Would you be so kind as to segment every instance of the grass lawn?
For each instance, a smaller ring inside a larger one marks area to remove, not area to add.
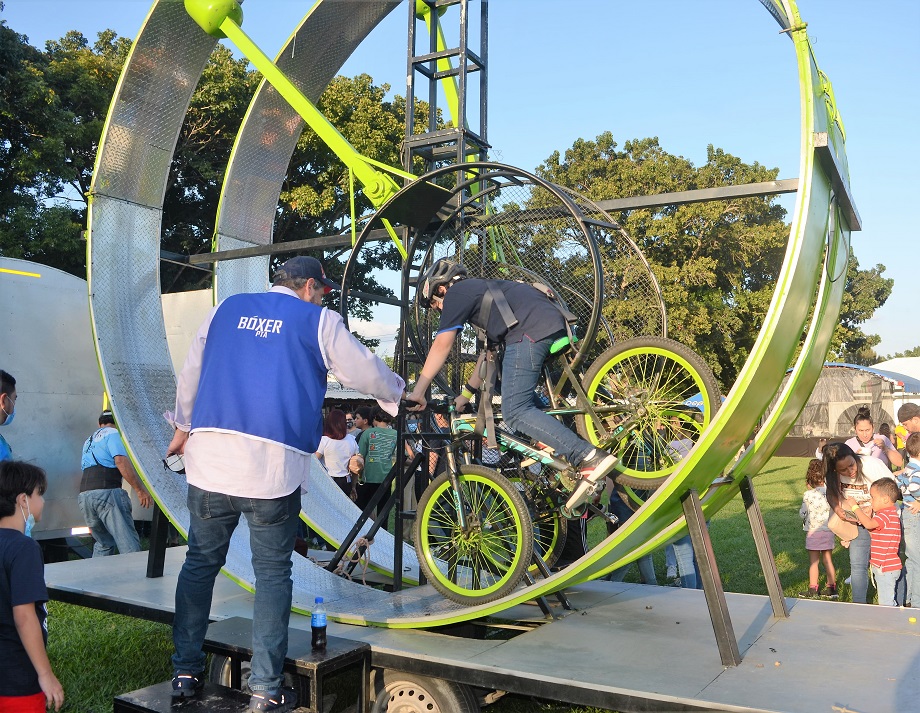
[[[172,650],[170,627],[145,621],[56,602],[49,602],[49,657],[68,698],[63,710],[72,713],[109,713],[115,695],[169,679],[171,675],[169,660]],[[773,458],[753,482],[763,513],[784,591],[787,596],[794,596],[808,587],[808,556],[804,548],[804,535],[798,512],[801,502],[807,458]],[[710,532],[720,572],[726,591],[766,595],[766,589],[747,518],[739,496],[712,519]],[[507,696],[488,708],[491,713],[603,713],[599,710],[538,701],[516,696]],[[847,553],[838,546],[834,558],[840,584],[849,574]],[[603,523],[591,522],[588,538],[594,543],[602,537]],[[665,582],[664,553],[655,554],[656,569],[660,582]],[[849,600],[849,587],[840,586],[841,600]],[[633,567],[626,581],[636,581],[636,573]]]

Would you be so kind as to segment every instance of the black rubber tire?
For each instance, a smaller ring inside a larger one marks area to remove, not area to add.
[[[627,403],[634,424],[605,443],[600,443],[599,428],[586,413],[576,417],[576,427],[580,435],[594,444],[603,446],[619,457],[616,479],[620,484],[634,488],[651,489],[658,487],[673,473],[683,455],[676,455],[669,445],[682,436],[694,443],[709,424],[721,402],[718,383],[708,365],[690,348],[671,339],[660,337],[639,337],[622,342],[607,350],[588,369],[582,381],[587,396],[595,408]],[[613,413],[606,427],[613,432],[621,415]],[[686,403],[697,396],[701,396],[700,411]]]
[[[515,589],[532,561],[533,543],[533,528],[527,505],[514,485],[498,472],[483,466],[465,465],[460,468],[459,480],[472,511],[466,515],[474,520],[472,531],[465,536],[456,526],[457,514],[448,474],[444,472],[430,483],[418,504],[415,526],[415,545],[420,565],[428,581],[444,596],[461,604],[474,605],[501,598]],[[447,554],[455,555],[455,569],[438,567],[438,562],[443,565]]]
[[[481,709],[472,690],[469,686],[429,677],[386,669],[375,669],[373,686],[374,698],[371,707],[371,713],[479,713]]]

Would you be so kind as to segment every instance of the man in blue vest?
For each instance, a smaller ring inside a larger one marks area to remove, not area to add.
[[[282,713],[298,706],[294,690],[282,687],[282,667],[287,650],[288,626],[292,599],[291,560],[299,520],[301,489],[322,435],[322,410],[328,370],[344,385],[374,396],[383,409],[395,415],[406,384],[347,331],[340,315],[321,306],[323,295],[339,287],[326,278],[320,261],[310,257],[294,257],[282,265],[267,293],[234,295],[213,309],[198,331],[178,380],[173,439],[167,454],[184,453],[188,491],[189,529],[187,557],[178,579],[174,620],[173,697],[195,696],[203,684],[205,658],[201,650],[208,623],[215,578],[226,559],[230,539],[242,513],[249,527],[256,592],[253,619],[250,710]]]

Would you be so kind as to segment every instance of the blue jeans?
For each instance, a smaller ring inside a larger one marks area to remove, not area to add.
[[[879,605],[896,607],[898,604],[896,600],[896,587],[902,573],[900,569],[887,572],[881,572],[877,567],[873,566],[872,571],[878,596]]]
[[[691,538],[689,534],[673,543],[673,549],[677,565],[678,573],[682,588],[693,589],[701,589],[702,585],[694,554]]]
[[[232,534],[242,513],[248,521],[256,592],[254,605],[251,674],[248,686],[254,691],[274,691],[281,687],[283,679],[282,669],[288,646],[288,628],[292,598],[292,555],[301,506],[299,489],[289,495],[274,499],[261,499],[231,496],[204,490],[188,485],[188,505],[190,520],[187,555],[177,582],[173,631],[175,651],[171,661],[176,673],[198,674],[204,671],[205,657],[201,650],[208,625],[215,579],[225,562]]]
[[[618,517],[621,526],[635,514],[624,502],[617,488],[612,494],[608,504],[608,510]],[[649,585],[657,585],[657,578],[655,573],[653,560],[651,555],[645,555],[636,560],[638,566],[641,583]],[[623,580],[629,569],[629,564],[614,571],[607,576],[607,580],[618,582]],[[639,491],[644,498],[647,491]]]
[[[666,569],[670,570],[673,567],[676,571],[677,563],[676,556],[674,553],[674,548],[672,544],[670,544],[665,547],[665,561]]]
[[[645,555],[636,560],[638,566],[641,584],[657,585],[657,579],[654,568],[653,560],[651,555]],[[620,582],[624,579],[629,569],[630,565],[626,565],[615,570],[606,578],[610,581]]]
[[[905,558],[906,592],[906,602],[916,606],[920,606],[920,514],[914,514],[905,506],[902,510],[901,517]]]
[[[86,523],[91,530],[94,540],[93,557],[98,557],[114,555],[116,546],[120,554],[136,552],[141,550],[139,537],[134,524],[131,501],[127,492],[122,487],[90,490],[79,494],[78,503]]]
[[[549,446],[572,465],[577,466],[593,449],[592,445],[578,436],[557,419],[540,410],[534,403],[534,392],[541,375],[543,365],[554,339],[548,338],[535,342],[526,337],[520,342],[506,344],[501,375],[502,417],[509,427]]]
[[[866,603],[868,584],[868,574],[871,540],[869,532],[862,527],[858,527],[858,533],[856,538],[850,542],[849,549],[851,585],[851,597],[853,603]]]

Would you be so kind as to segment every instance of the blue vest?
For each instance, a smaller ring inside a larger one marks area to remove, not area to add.
[[[280,444],[303,453],[315,453],[322,435],[322,410],[326,389],[326,369],[318,340],[319,319],[323,308],[278,291],[257,294],[239,294],[226,299],[217,309],[210,325],[205,346],[199,384],[192,417],[192,430],[213,430],[242,434]]]

